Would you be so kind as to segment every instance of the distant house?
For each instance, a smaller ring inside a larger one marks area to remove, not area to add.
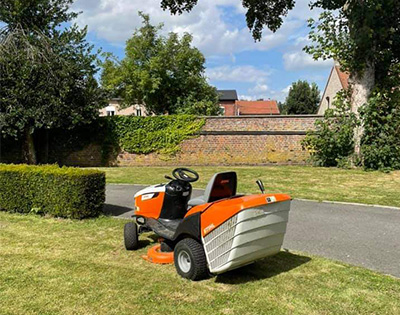
[[[349,80],[350,74],[347,72],[340,71],[340,67],[337,63],[331,70],[326,87],[325,88],[319,107],[318,111],[318,115],[324,115],[326,110],[333,107],[333,103],[335,99],[337,94],[339,91],[347,89],[349,85]]]
[[[235,104],[238,99],[237,93],[236,90],[218,90],[219,98],[219,104],[223,111],[223,115],[228,116],[234,116],[235,114]]]
[[[279,115],[280,113],[276,100],[243,101],[238,99],[238,96],[236,90],[218,90],[220,107],[223,109],[223,115],[226,116],[254,115]]]
[[[257,101],[237,101],[236,104],[236,114],[237,116],[244,115],[279,115],[280,113],[277,101],[273,100],[261,100]]]
[[[109,105],[106,107],[101,109],[100,112],[100,116],[112,116],[116,115],[125,116],[147,116],[148,114],[144,106],[140,104],[136,104],[125,108],[122,108],[121,103],[122,105],[122,99],[118,98],[114,98],[109,101]]]

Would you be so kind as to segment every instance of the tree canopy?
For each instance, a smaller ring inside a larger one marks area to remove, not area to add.
[[[62,23],[70,21],[76,17],[77,17],[77,13],[69,11],[70,6],[75,0],[0,0],[0,21],[4,22],[9,29],[21,28],[25,30],[36,30],[47,34],[51,33]]]
[[[205,75],[205,59],[202,53],[196,48],[192,47],[192,36],[186,33],[180,38],[175,32],[165,36],[159,34],[162,29],[162,25],[155,26],[151,24],[149,16],[139,13],[143,20],[143,26],[136,30],[133,35],[126,43],[125,58],[120,60],[111,55],[107,55],[103,65],[101,80],[102,86],[115,96],[121,97],[126,106],[138,103],[143,103],[149,113],[160,114],[170,114],[179,113],[216,115],[219,111],[217,90],[208,84]]]
[[[242,0],[243,7],[247,9],[246,18],[247,25],[256,40],[260,40],[262,35],[263,28],[266,27],[274,32],[278,30],[283,23],[283,19],[287,14],[294,6],[295,2],[294,0]],[[162,0],[161,5],[163,9],[169,9],[174,14],[180,14],[186,11],[191,11],[198,2],[198,0]]]
[[[313,7],[318,7],[326,10],[321,15],[319,21],[310,20],[309,24],[311,28],[310,38],[314,44],[305,48],[316,59],[322,58],[327,59],[331,58],[340,62],[341,66],[355,76],[361,76],[366,68],[372,67],[374,71],[374,85],[385,87],[399,85],[400,59],[400,0],[373,0],[369,1],[343,0],[320,0],[314,2]]]
[[[284,109],[287,114],[316,114],[320,100],[320,91],[315,83],[310,84],[306,81],[299,80],[299,81],[293,83],[290,89],[287,97],[285,103]]]
[[[67,27],[60,27],[61,23],[68,22],[76,15],[67,11],[72,0],[38,0],[22,1],[2,0],[0,8],[0,20],[7,25],[0,31],[0,112],[4,118],[2,133],[6,135],[25,138],[25,150],[27,162],[36,163],[36,155],[33,139],[33,135],[36,129],[65,128],[71,128],[78,124],[89,123],[98,116],[98,109],[104,105],[105,98],[98,86],[95,76],[97,69],[95,65],[97,55],[91,51],[93,47],[85,41],[86,29],[80,29],[74,25]]]

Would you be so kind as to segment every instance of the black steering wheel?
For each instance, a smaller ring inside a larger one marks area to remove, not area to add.
[[[178,180],[180,180],[186,182],[194,182],[198,180],[199,178],[199,176],[197,172],[193,170],[186,168],[177,168],[173,170],[172,175]]]

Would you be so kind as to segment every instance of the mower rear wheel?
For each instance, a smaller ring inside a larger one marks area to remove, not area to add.
[[[209,273],[208,270],[206,258],[203,247],[199,242],[190,238],[186,238],[177,243],[174,250],[174,261],[176,269],[178,274],[185,278],[192,280],[201,280],[207,278]]]
[[[132,222],[130,222],[124,225],[124,238],[125,248],[128,250],[135,250],[139,248],[138,231],[137,224]]]

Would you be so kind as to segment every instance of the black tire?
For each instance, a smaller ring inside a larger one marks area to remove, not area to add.
[[[176,270],[178,274],[184,278],[190,279],[195,281],[204,279],[208,277],[209,275],[206,258],[203,247],[199,242],[193,239],[189,238],[185,238],[179,242],[175,247],[174,252],[174,261]]]
[[[135,250],[139,248],[138,231],[137,224],[132,222],[130,222],[124,225],[124,238],[125,248],[128,250]]]
[[[162,241],[164,242],[161,242],[161,247],[160,245],[161,252],[173,252],[174,250],[172,244],[166,241]]]

